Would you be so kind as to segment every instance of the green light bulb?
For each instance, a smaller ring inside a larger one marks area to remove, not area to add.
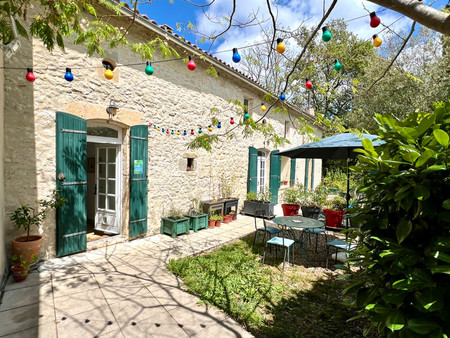
[[[147,65],[145,69],[145,73],[148,75],[152,75],[154,72],[154,71],[151,65],[151,62],[147,61],[146,65],[147,63]]]

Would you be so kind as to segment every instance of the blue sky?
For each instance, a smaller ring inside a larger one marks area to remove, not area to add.
[[[155,0],[151,4],[140,7],[140,13],[146,14],[160,25],[166,24],[177,30],[177,23],[182,24],[192,23],[204,34],[216,34],[222,30],[225,23],[216,24],[207,19],[201,8],[195,6],[184,0],[173,0],[173,4],[168,0]],[[348,21],[349,29],[364,39],[370,39],[377,29],[369,28],[369,17],[364,6],[370,11],[380,11],[379,16],[383,23],[387,24],[397,32],[408,30],[412,22],[409,18],[403,18],[391,25],[395,21],[401,16],[392,10],[385,10],[368,1],[358,0],[340,0],[330,17],[331,19],[342,18],[348,20],[363,16],[365,18]],[[256,13],[261,23],[244,29],[233,28],[219,41],[212,46],[211,51],[226,50],[239,46],[245,46],[262,40],[261,26],[266,28],[270,26],[270,19],[265,0],[237,0],[237,9],[235,18],[242,21],[246,21],[251,13]],[[301,25],[315,25],[319,22],[323,12],[322,1],[316,0],[278,0],[278,5],[274,10],[278,23],[291,29],[297,28]],[[217,20],[231,13],[232,0],[216,0],[213,5],[205,9],[206,13]],[[424,4],[432,4],[436,8],[441,8],[447,4],[448,0],[425,0]],[[199,38],[182,31],[177,33],[194,43],[198,43]],[[229,63],[232,55],[216,55]],[[206,0],[190,0],[198,4],[205,4]],[[208,49],[208,44],[199,45],[203,48]],[[332,0],[326,0],[327,7]]]

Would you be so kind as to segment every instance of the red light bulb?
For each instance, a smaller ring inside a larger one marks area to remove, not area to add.
[[[232,126],[235,122],[233,118],[234,117],[231,117],[230,122],[230,123]]]
[[[196,65],[192,56],[189,56],[189,61],[187,65],[188,69],[192,71],[196,69]]]
[[[311,89],[312,87],[312,82],[307,79],[306,78],[305,86],[307,89]]]
[[[169,134],[169,129],[167,129],[166,132],[166,134]]]
[[[26,80],[30,82],[34,82],[36,78],[33,72],[32,68],[27,68]]]
[[[377,17],[375,12],[371,12],[370,15],[371,20],[370,21],[370,26],[373,28],[377,28],[375,27],[379,26],[380,22],[381,22],[380,18]]]
[[[191,135],[194,135],[194,132],[192,128],[191,131]]]

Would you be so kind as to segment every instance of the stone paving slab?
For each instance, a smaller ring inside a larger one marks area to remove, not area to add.
[[[214,249],[254,232],[254,218],[240,215],[238,220],[214,229],[205,229],[175,238],[165,235],[158,235],[123,243],[116,243],[94,250],[61,258],[44,261],[34,268],[27,280],[21,283],[14,283],[11,276],[6,285],[0,304],[0,337],[60,337],[196,337],[252,337],[249,333],[222,312],[210,307],[200,305],[197,297],[184,291],[182,281],[167,270],[165,266],[170,259],[195,255]]]

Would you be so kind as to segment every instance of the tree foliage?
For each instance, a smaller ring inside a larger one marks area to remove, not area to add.
[[[363,140],[364,150],[360,149],[359,163],[351,169],[361,174],[363,181],[359,191],[366,197],[353,213],[353,219],[360,226],[352,235],[359,238],[358,246],[352,255],[354,261],[361,269],[351,276],[352,283],[347,290],[356,293],[355,304],[360,310],[361,315],[372,321],[371,329],[376,327],[382,336],[405,337],[423,336],[438,337],[450,334],[450,238],[450,146],[450,102],[439,103],[433,113],[412,113],[402,122],[388,115],[376,115],[379,137],[387,143],[375,148],[369,140]]]

